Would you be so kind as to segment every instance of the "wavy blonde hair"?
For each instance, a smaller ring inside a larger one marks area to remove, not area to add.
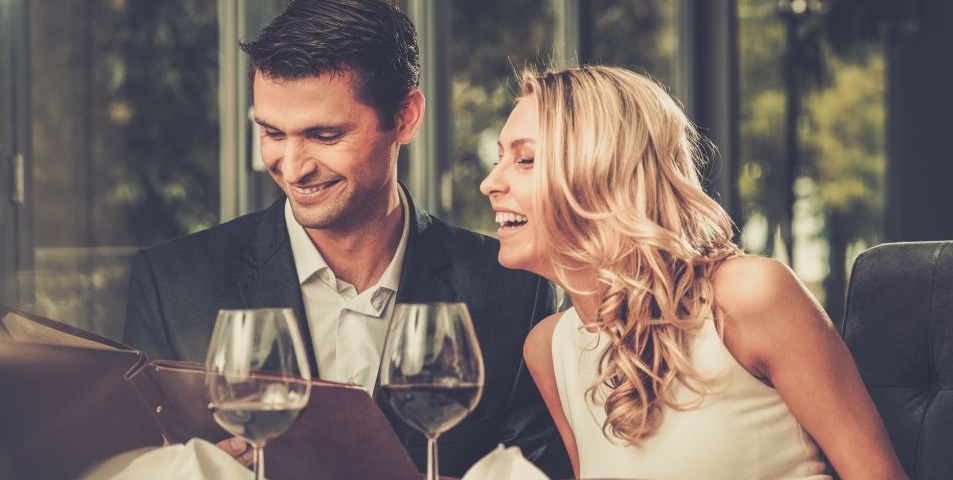
[[[691,367],[687,340],[706,320],[715,317],[710,276],[714,267],[725,258],[742,254],[732,240],[734,226],[728,214],[702,190],[698,168],[704,159],[701,148],[706,144],[673,98],[653,80],[625,69],[603,66],[589,66],[541,74],[523,73],[522,95],[534,95],[539,114],[539,136],[536,149],[535,206],[545,244],[553,246],[557,280],[566,290],[600,295],[597,325],[611,340],[601,358],[598,377],[587,393],[594,402],[604,402],[607,418],[603,432],[633,444],[658,429],[663,405],[683,410],[669,393],[675,382],[698,377]],[[598,292],[583,292],[573,286],[568,275],[583,266],[597,271]]]

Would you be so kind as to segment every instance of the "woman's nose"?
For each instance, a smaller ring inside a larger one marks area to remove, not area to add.
[[[500,164],[496,164],[490,171],[481,183],[480,188],[481,193],[486,196],[491,196],[505,192],[505,183],[500,172]]]

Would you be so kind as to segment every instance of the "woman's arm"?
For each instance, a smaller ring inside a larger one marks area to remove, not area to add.
[[[717,270],[713,278],[715,302],[724,321],[725,344],[737,360],[754,375],[776,389],[793,414],[826,454],[842,480],[895,480],[907,478],[890,443],[883,423],[864,385],[848,350],[823,310],[813,297],[786,266],[774,260],[757,257],[746,257],[726,261]]]
[[[577,450],[573,433],[562,409],[555,378],[552,355],[552,338],[554,329],[562,313],[556,313],[539,322],[528,335],[524,345],[523,353],[529,371],[541,394],[567,450],[575,476],[579,478],[579,464]]]

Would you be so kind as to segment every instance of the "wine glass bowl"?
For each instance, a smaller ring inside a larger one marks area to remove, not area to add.
[[[405,384],[403,385],[389,385],[382,388],[382,394],[388,407],[407,424],[428,436],[436,436],[450,429],[464,419],[479,401],[481,387],[472,384],[438,385],[416,384]]]
[[[438,476],[436,441],[439,435],[458,424],[476,407],[482,394],[485,373],[482,355],[466,305],[462,303],[434,303],[430,304],[399,304],[395,306],[392,324],[385,343],[380,376],[380,399],[384,406],[405,423],[428,437],[428,480],[436,480]]]
[[[310,395],[311,375],[303,344],[294,314],[290,309],[253,309],[249,310],[221,310],[218,315],[206,359],[206,386],[215,421],[228,432],[249,442],[255,449],[255,479],[264,479],[263,449],[267,441],[279,435],[291,426],[307,403]]]
[[[292,425],[307,402],[307,398],[302,392],[308,388],[307,382],[297,382],[293,379],[269,379],[264,376],[251,374],[234,384],[233,390],[240,393],[234,397],[226,391],[218,394],[219,401],[214,400],[215,396],[210,395],[213,399],[211,408],[217,423],[230,433],[244,439],[250,443],[263,445],[269,440],[284,432]],[[221,383],[215,388],[222,388]]]

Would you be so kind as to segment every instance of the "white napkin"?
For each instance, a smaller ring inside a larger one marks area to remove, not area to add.
[[[474,464],[460,480],[550,480],[547,476],[538,468],[523,457],[519,448],[514,446],[506,448],[502,444]]]
[[[253,479],[253,473],[215,445],[203,440],[195,438],[184,444],[175,444],[142,452],[130,459],[131,452],[113,457],[94,468],[81,478],[85,480],[232,480]]]

